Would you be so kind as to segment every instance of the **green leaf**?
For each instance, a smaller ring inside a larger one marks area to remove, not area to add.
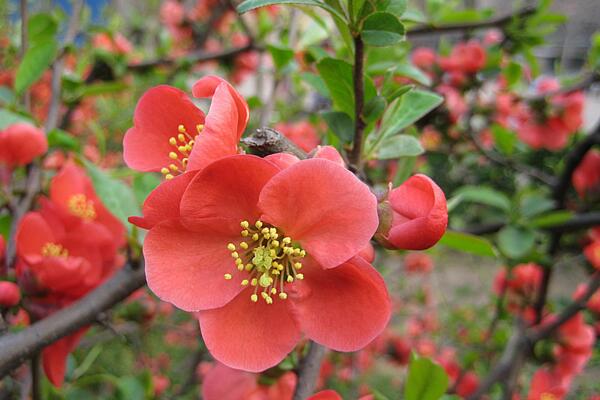
[[[589,52],[588,57],[588,61],[592,69],[600,69],[600,32],[598,32],[593,35],[591,42],[592,42]]]
[[[11,111],[7,109],[0,109],[0,129],[3,129],[12,124],[19,122],[24,122],[33,123],[32,119],[24,115]]]
[[[329,5],[323,2],[315,0],[246,0],[237,6],[238,13],[242,14],[257,8],[262,7],[278,4],[303,5],[312,6],[322,8],[341,20],[346,21],[345,16],[337,10]]]
[[[335,108],[353,117],[355,111],[354,106],[353,71],[351,64],[341,60],[330,58],[324,58],[317,64],[317,68],[321,77],[327,87]],[[371,79],[365,76],[365,87],[364,89],[365,101],[368,101],[376,95],[376,90]]]
[[[37,81],[51,64],[55,57],[57,52],[57,44],[54,38],[47,38],[49,39],[28,48],[23,59],[19,65],[16,73],[14,87],[15,91],[18,95],[22,95],[27,88]]]
[[[49,146],[59,148],[70,151],[80,151],[80,144],[78,140],[70,134],[60,129],[54,129],[48,133],[47,137]]]
[[[56,20],[51,14],[45,13],[38,13],[30,17],[28,21],[28,38],[30,45],[34,45],[56,35],[58,27]]]
[[[468,201],[492,206],[500,209],[508,213],[511,208],[511,201],[506,195],[492,188],[484,186],[463,186],[453,193],[454,196],[460,196],[462,201]]]
[[[535,243],[535,236],[532,230],[514,226],[507,226],[498,233],[498,245],[501,252],[508,257],[512,259],[519,259],[531,252]]]
[[[494,138],[495,147],[496,146],[500,152],[506,155],[512,155],[516,144],[517,144],[517,138],[516,134],[512,131],[505,128],[497,124],[493,124],[491,128],[492,134]]]
[[[0,103],[5,104],[9,104],[14,102],[15,101],[15,97],[13,91],[8,87],[4,86],[0,86]]]
[[[360,15],[366,0],[351,0],[351,6],[352,4],[351,10],[351,14],[354,21],[355,22],[356,20]]]
[[[153,190],[161,183],[161,179],[155,174],[147,173],[142,173],[134,177],[133,184],[133,190],[138,204],[142,204],[146,199],[152,190]]]
[[[525,196],[521,199],[520,206],[521,215],[526,218],[530,218],[534,217],[551,210],[555,207],[555,203],[550,199],[540,194],[535,193]]]
[[[122,400],[145,400],[146,397],[144,387],[140,381],[136,378],[132,376],[122,377],[117,380],[117,399]]]
[[[420,90],[411,90],[395,101],[386,111],[383,118],[381,135],[384,137],[393,135],[398,133],[405,128],[417,121],[432,110],[441,104],[444,99],[440,96],[431,92]]]
[[[140,215],[141,211],[139,207],[132,189],[123,182],[110,176],[87,160],[82,161],[93,183],[94,188],[97,194],[109,211],[113,214],[131,231],[132,225],[128,223],[128,216]]]
[[[565,210],[560,210],[558,211],[554,211],[535,218],[530,220],[529,223],[532,227],[537,228],[546,228],[562,224],[570,220],[574,216],[573,212]]]
[[[394,76],[395,75],[404,77],[408,77],[416,82],[426,86],[431,86],[431,78],[427,75],[420,69],[411,64],[407,63],[401,63],[397,65]]]
[[[116,81],[114,82],[102,82],[91,84],[86,84],[79,87],[80,91],[79,93],[81,97],[94,96],[111,93],[121,92],[129,86],[124,82]]]
[[[403,157],[398,160],[398,168],[395,176],[393,182],[395,188],[400,185],[405,181],[412,175],[416,165],[417,157]]]
[[[407,1],[405,0],[391,0],[385,9],[385,11],[386,11],[393,14],[399,18],[403,16],[403,15],[406,11],[407,7]]]
[[[375,159],[385,160],[386,159],[394,159],[407,156],[417,156],[425,152],[418,139],[409,135],[401,134],[386,138],[382,143],[380,148]]]
[[[428,22],[426,17],[419,9],[413,8],[409,8],[403,13],[402,18],[403,21],[407,21],[417,23],[424,24]]]
[[[346,113],[342,112],[329,111],[327,112],[323,112],[322,115],[332,132],[344,143],[349,143],[352,141],[354,133],[354,125],[352,119]]]
[[[380,96],[375,96],[369,101],[364,105],[363,113],[364,119],[368,124],[376,121],[380,118],[384,111],[386,106],[386,102],[384,98]]]
[[[477,236],[465,233],[453,231],[447,231],[441,239],[439,243],[453,249],[480,256],[491,257],[496,257],[497,253],[494,247],[487,239]]]
[[[365,43],[369,45],[383,47],[393,45],[405,39],[404,38],[405,30],[404,26],[395,15],[387,12],[377,12],[370,15],[365,19],[361,35]]]
[[[414,355],[409,365],[407,378],[404,390],[404,394],[405,400],[438,400],[443,396],[448,386],[448,378],[443,368],[429,359],[415,356]]]
[[[503,74],[507,81],[509,87],[513,87],[517,83],[518,83],[521,78],[522,72],[522,66],[518,63],[512,60],[503,70]]]
[[[311,86],[321,95],[325,97],[329,97],[329,93],[325,83],[321,77],[315,74],[309,72],[305,72],[300,75],[301,76],[301,80],[307,83]]]
[[[294,57],[294,52],[290,49],[286,47],[273,45],[267,45],[267,49],[271,55],[277,71],[281,72],[290,62]]]

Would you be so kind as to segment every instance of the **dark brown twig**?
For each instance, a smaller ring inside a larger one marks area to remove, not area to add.
[[[433,34],[457,32],[481,29],[494,28],[501,28],[509,24],[516,18],[525,18],[533,15],[536,11],[536,7],[525,7],[519,11],[500,17],[490,19],[486,21],[460,24],[434,25],[422,25],[409,29],[407,33],[408,37],[427,34]]]
[[[298,373],[298,381],[294,393],[293,400],[303,400],[309,397],[314,392],[322,361],[326,353],[326,349],[322,346],[314,342],[310,342],[310,346],[308,352],[301,362]]]
[[[289,153],[301,159],[306,158],[306,153],[280,133],[273,129],[264,127],[258,129],[251,135],[241,139],[242,143],[249,147],[252,153],[259,156],[264,156],[275,153]]]
[[[364,78],[363,74],[364,64],[364,43],[359,33],[354,38],[354,55],[353,78],[354,89],[355,111],[355,129],[352,149],[348,157],[350,163],[356,170],[360,170],[361,166],[361,161],[364,129],[366,125],[363,115],[364,101]]]

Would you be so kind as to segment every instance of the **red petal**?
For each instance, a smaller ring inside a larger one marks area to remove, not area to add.
[[[294,164],[300,160],[299,158],[291,154],[287,153],[278,153],[269,155],[263,158],[267,160],[278,166],[280,169],[284,169]]]
[[[0,164],[4,164],[10,167],[24,165],[28,164],[35,158],[46,153],[48,148],[47,138],[44,132],[40,129],[28,123],[15,123],[7,127],[4,131],[0,131]]]
[[[257,387],[257,376],[251,373],[230,368],[220,363],[216,363],[216,365],[207,373],[202,382],[202,397],[206,400],[235,400],[246,399]]]
[[[142,210],[144,217],[129,217],[130,222],[144,229],[149,229],[161,222],[171,219],[178,219],[180,215],[180,206],[181,199],[190,182],[196,176],[196,171],[185,173],[174,178],[163,182],[150,193],[144,202]]]
[[[181,203],[181,213],[182,223],[189,228],[195,230],[195,224],[202,224],[201,220],[218,218],[233,221],[238,224],[245,219],[251,222],[260,216],[257,206],[260,191],[269,179],[278,172],[278,168],[269,162],[257,157],[249,155],[235,155],[215,162],[203,170],[192,180],[183,196]]]
[[[19,256],[23,257],[27,255],[41,255],[42,247],[47,243],[53,243],[57,240],[51,228],[40,214],[36,212],[28,212],[21,220],[17,234],[17,251]]]
[[[391,304],[385,283],[379,273],[360,257],[356,257],[334,269],[324,270],[314,263],[306,262],[303,269],[304,279],[289,286],[290,294],[289,300],[295,316],[301,327],[302,332],[314,341],[337,351],[357,351],[368,344],[383,331],[389,320],[391,311]]]
[[[375,197],[366,186],[350,172],[333,162],[322,159],[312,159],[301,161],[280,172],[264,187],[259,200],[259,207],[263,212],[263,219],[282,230],[295,241],[299,241],[306,251],[325,268],[333,268],[354,256],[367,244],[377,228],[378,222]]]
[[[62,338],[42,350],[42,362],[45,374],[50,382],[56,387],[61,387],[63,382],[66,369],[66,363],[68,354],[76,347],[82,337],[89,328],[85,327],[70,335]]]
[[[300,338],[300,332],[296,323],[290,315],[287,300],[274,299],[273,304],[268,305],[261,298],[256,304],[249,299],[253,288],[248,288],[224,307],[197,313],[203,338],[209,351],[216,359],[229,367],[254,372],[262,371],[274,366],[283,360],[288,353],[292,351]]]
[[[206,117],[205,126],[203,130],[199,135],[193,148],[189,158],[188,169],[193,170],[202,169],[214,161],[227,156],[237,154],[237,145],[241,134],[238,134],[238,111],[236,103],[227,85],[223,84],[216,87],[209,111]]]
[[[169,138],[178,135],[178,126],[183,124],[191,136],[197,133],[196,125],[204,123],[204,113],[196,107],[183,91],[173,87],[162,85],[150,89],[140,98],[134,113],[134,126],[127,131],[124,140],[124,160],[129,167],[140,171],[159,171],[173,162],[168,155],[174,148],[169,142]]]
[[[394,212],[394,217],[388,240],[395,248],[413,250],[422,250],[433,246],[443,235],[446,229],[448,220],[446,201],[444,193],[431,179],[424,175],[419,174],[412,177],[390,193],[389,200]]]
[[[242,290],[241,280],[247,277],[247,273],[238,273],[227,244],[239,238],[238,224],[231,231],[226,224],[205,225],[197,232],[190,232],[174,221],[166,221],[154,227],[148,234],[144,243],[145,266],[148,285],[153,292],[163,300],[169,302],[186,311],[195,311],[220,307],[226,304]],[[234,279],[226,280],[223,276],[227,273],[231,273]]]
[[[192,89],[192,92],[195,97],[206,98],[216,96],[215,92],[220,85],[226,87],[235,104],[238,118],[236,130],[237,130],[237,142],[240,139],[246,127],[249,117],[249,111],[247,103],[244,99],[228,82],[221,78],[213,75],[204,77],[195,83]]]
[[[335,391],[333,390],[325,390],[317,393],[307,399],[308,400],[343,400],[341,396]]]

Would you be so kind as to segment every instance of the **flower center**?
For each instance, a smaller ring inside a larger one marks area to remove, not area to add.
[[[43,256],[48,257],[59,257],[64,258],[68,257],[69,254],[67,249],[65,249],[62,245],[50,242],[47,242],[42,248],[41,252]]]
[[[287,299],[287,294],[284,290],[284,284],[304,279],[303,274],[298,272],[302,267],[301,259],[305,257],[306,253],[299,245],[293,243],[292,239],[286,236],[281,238],[281,235],[277,228],[268,225],[259,220],[252,225],[247,221],[242,221],[240,225],[242,229],[241,236],[245,239],[236,246],[233,242],[228,244],[227,248],[231,253],[238,271],[248,275],[241,282],[242,286],[254,286],[254,291],[250,298],[252,302],[257,302],[260,295],[268,305],[273,303],[273,296],[277,295],[282,300]],[[223,277],[228,281],[233,278],[232,274],[226,273]]]
[[[68,201],[68,207],[71,213],[87,221],[94,220],[97,215],[95,209],[94,204],[92,200],[88,200],[84,194],[77,194],[70,197]]]
[[[540,399],[541,400],[557,400],[557,397],[554,395],[550,393],[542,393]]]
[[[180,124],[178,127],[178,135],[169,138],[169,143],[174,149],[167,154],[172,161],[169,165],[162,168],[161,172],[167,180],[173,179],[175,176],[184,172],[187,166],[189,156],[194,145],[196,137],[201,133],[204,128],[203,124],[196,125],[197,134],[192,136],[192,135],[188,133],[184,125]]]

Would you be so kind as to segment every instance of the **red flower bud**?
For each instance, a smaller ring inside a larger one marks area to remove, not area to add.
[[[4,130],[0,132],[0,163],[10,167],[14,167],[28,164],[35,158],[46,153],[48,146],[47,139],[43,131],[28,123],[16,123],[9,126]]]
[[[12,307],[18,304],[20,300],[21,296],[19,287],[15,283],[7,281],[0,281],[0,307]]]

